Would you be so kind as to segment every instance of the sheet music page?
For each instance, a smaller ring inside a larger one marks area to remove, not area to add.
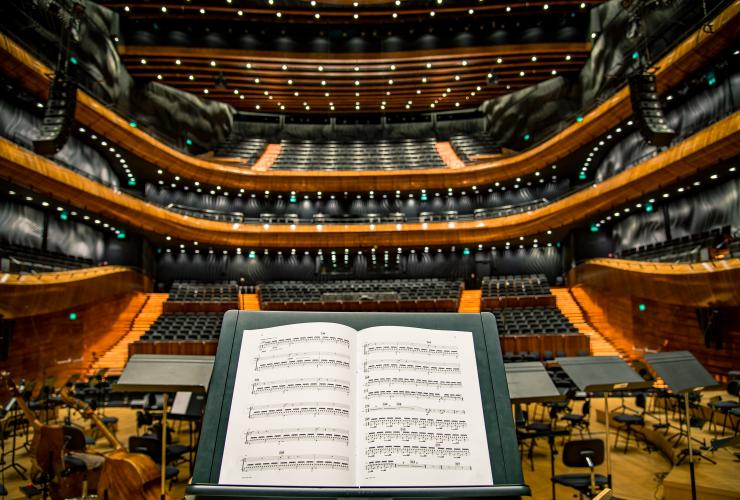
[[[353,358],[356,333],[352,328],[338,324],[317,322],[288,325],[256,330],[246,330],[243,336],[219,480],[219,484],[236,485],[303,486],[356,486],[355,479],[354,413],[352,409],[354,397],[355,372]]]
[[[493,485],[472,334],[468,332],[418,329],[406,327],[386,326],[369,328],[358,333],[358,382],[357,386],[358,482],[360,487],[387,486],[468,486]]]

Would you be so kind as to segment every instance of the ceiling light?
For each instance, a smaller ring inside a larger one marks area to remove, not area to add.
[[[427,70],[428,69],[431,69],[432,67],[432,63],[428,62],[426,65]]]
[[[570,61],[571,59],[571,55],[566,55],[565,58],[566,61]]]
[[[532,62],[536,62],[537,61],[537,57],[536,56],[532,56],[531,59]]]
[[[280,18],[282,17],[282,13],[280,12],[276,12],[276,17]]]
[[[499,59],[498,57],[496,61],[499,65],[500,64],[503,62],[503,59],[499,57]]]
[[[204,14],[206,13],[205,9],[202,8],[199,10],[200,14]]]
[[[148,64],[147,63],[146,59],[141,59],[141,61],[140,61],[142,65]]]
[[[215,67],[216,66],[216,62],[212,60],[211,62],[210,60],[210,65],[211,67]]]
[[[157,77],[158,80],[162,80],[162,75],[160,74],[158,74]]]
[[[166,6],[162,6],[161,9],[162,12],[165,13],[167,12],[167,10]]]

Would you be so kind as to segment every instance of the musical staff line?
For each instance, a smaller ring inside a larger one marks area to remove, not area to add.
[[[448,428],[452,430],[458,430],[467,427],[467,422],[464,420],[436,419],[409,417],[365,417],[365,426],[370,428],[385,427],[413,427],[424,428],[431,427],[440,429],[444,428]]]
[[[270,381],[266,382],[256,381],[252,384],[252,394],[310,390],[330,390],[349,393],[350,389],[350,382],[346,380],[331,378],[298,378],[279,381]]]
[[[409,456],[414,455],[422,457],[434,456],[442,458],[447,457],[460,458],[464,456],[468,456],[470,452],[468,448],[457,448],[429,446],[407,445],[380,445],[378,446],[369,446],[366,450],[366,456],[373,458],[379,455],[386,455],[384,456],[396,455]]]
[[[312,428],[295,428],[275,429],[264,431],[247,431],[245,434],[245,444],[274,442],[297,441],[337,441],[342,442],[346,445],[349,445],[349,431],[345,429],[320,427]]]
[[[309,344],[313,343],[326,344],[337,344],[349,348],[350,343],[349,340],[343,338],[330,335],[307,335],[309,336],[304,336],[285,338],[268,338],[260,341],[259,346],[259,351],[265,351],[266,348],[274,349],[284,346],[291,346],[297,344]]]
[[[463,415],[466,413],[464,409],[433,408],[411,405],[393,405],[393,406],[384,404],[380,406],[371,406],[367,405],[365,411],[369,413],[370,412],[394,410],[399,411],[412,411],[424,413],[428,415],[431,414],[458,414]]]
[[[259,418],[279,416],[302,415],[311,415],[330,414],[347,417],[349,416],[350,410],[349,405],[340,404],[329,402],[307,402],[303,403],[291,403],[264,405],[249,406],[248,418]]]
[[[457,464],[453,465],[437,464],[423,464],[412,462],[398,462],[391,460],[382,460],[378,461],[370,461],[366,463],[365,468],[367,472],[386,471],[394,469],[417,469],[459,471],[468,471],[472,470],[472,466],[466,466]]]
[[[313,352],[304,352],[266,356],[262,356],[255,358],[255,371],[311,365],[319,366],[324,365],[350,368],[350,357],[339,353],[326,352],[320,351]]]
[[[407,353],[429,355],[458,357],[459,354],[456,346],[448,345],[439,345],[427,343],[426,344],[418,343],[392,342],[378,342],[374,343],[368,343],[364,345],[364,353],[367,355],[376,352],[393,352],[397,353],[402,352]]]
[[[385,386],[390,385],[408,385],[432,387],[461,387],[463,382],[457,380],[422,379],[399,377],[377,377],[367,379],[365,383],[366,386],[375,385],[381,385]]]
[[[370,442],[394,440],[443,443],[447,442],[452,443],[468,442],[468,438],[467,434],[457,433],[439,433],[399,430],[392,431],[374,431],[366,433],[366,440]]]
[[[460,373],[460,367],[459,363],[434,363],[422,361],[403,359],[384,359],[375,361],[365,361],[364,366],[365,372],[381,370],[414,371],[418,371],[430,373]]]
[[[243,457],[241,467],[242,472],[247,472],[255,470],[269,470],[328,469],[349,470],[349,458],[345,456],[331,455],[308,454],[306,455],[285,455],[253,457]]]
[[[368,399],[373,398],[400,398],[423,399],[432,399],[442,401],[463,401],[463,394],[455,393],[425,392],[421,391],[395,390],[377,390],[375,391],[366,391],[366,396]]]

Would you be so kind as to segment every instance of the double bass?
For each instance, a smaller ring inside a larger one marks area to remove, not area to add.
[[[115,450],[105,455],[105,460],[97,488],[98,497],[113,500],[157,500],[161,499],[160,474],[160,467],[147,455],[128,452],[118,439],[98,417],[92,408],[84,402],[77,399],[70,395],[66,387],[61,389],[60,396],[63,401],[76,410],[85,418],[91,420]]]
[[[65,439],[63,426],[58,424],[51,425],[42,423],[35,414],[27,405],[24,398],[7,371],[1,371],[0,376],[0,382],[4,382],[15,398],[16,402],[33,429],[33,438],[31,442],[29,453],[31,461],[31,467],[29,473],[32,480],[37,480],[43,475],[47,475],[46,479],[51,497],[55,500],[79,496],[83,493],[84,474],[77,472],[63,476]]]

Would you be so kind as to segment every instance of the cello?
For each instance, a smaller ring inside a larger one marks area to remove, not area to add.
[[[31,442],[29,453],[31,459],[30,478],[37,481],[45,475],[44,482],[48,483],[49,491],[53,500],[68,498],[81,495],[83,489],[84,475],[78,471],[71,474],[62,474],[65,468],[64,459],[65,438],[63,426],[58,424],[51,425],[42,423],[33,411],[28,407],[24,398],[7,371],[1,371],[0,376],[0,381],[4,382],[15,398],[16,402],[33,429],[33,438]]]
[[[97,493],[99,498],[135,500],[157,500],[161,499],[160,474],[160,468],[149,456],[138,453],[129,453],[110,430],[98,417],[92,408],[84,402],[77,399],[70,395],[68,390],[65,386],[60,392],[60,396],[63,401],[76,410],[86,419],[91,419],[102,434],[115,450],[105,455],[105,461],[97,487]]]

